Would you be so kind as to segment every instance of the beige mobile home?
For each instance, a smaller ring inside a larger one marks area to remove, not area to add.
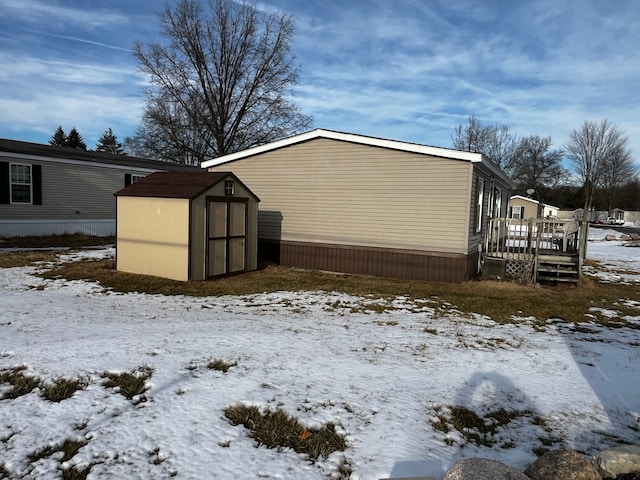
[[[473,278],[477,272],[479,252],[489,217],[505,216],[511,185],[507,177],[492,163],[480,154],[319,129],[202,163],[210,171],[232,170],[246,181],[261,199],[259,222],[259,254],[286,266],[411,279],[460,282]]]
[[[247,186],[230,172],[198,172],[165,172],[155,173],[117,192],[117,231],[116,262],[118,271],[157,276],[178,280],[202,280],[223,275],[253,270],[257,269],[257,240],[258,198]]]
[[[557,218],[560,210],[558,207],[542,203],[534,199],[518,195],[510,196],[509,207],[509,218],[523,219],[534,218]]]

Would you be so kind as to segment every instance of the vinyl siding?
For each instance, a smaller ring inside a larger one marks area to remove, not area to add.
[[[310,141],[212,167],[212,171],[232,171],[246,183],[261,200],[259,234],[260,239],[412,249],[436,252],[467,253],[470,162],[446,159],[327,139],[315,139]]]
[[[473,173],[471,180],[471,185],[469,203],[469,209],[470,215],[468,221],[468,252],[471,254],[478,251],[478,246],[483,244],[489,217],[488,215],[490,194],[489,194],[492,183],[494,187],[500,189],[501,203],[500,208],[500,212],[494,212],[493,217],[506,217],[508,211],[510,190],[510,186],[503,183],[489,172],[478,164],[474,164]],[[476,219],[474,213],[475,210],[477,179],[480,178],[484,180],[484,190],[482,210],[483,214],[482,228],[480,232],[475,232],[475,225]]]
[[[110,168],[91,165],[82,165],[21,159],[14,162],[18,163],[42,166],[41,174],[42,184],[42,205],[0,204],[0,220],[28,220],[33,219],[62,220],[115,219],[116,203],[113,194],[125,186],[125,173],[146,176],[151,171],[124,167],[116,167]],[[2,158],[3,162],[13,163],[14,161],[8,158]]]

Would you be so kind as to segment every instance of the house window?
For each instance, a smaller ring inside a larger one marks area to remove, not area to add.
[[[518,219],[522,219],[523,217],[523,213],[524,207],[522,206],[512,206],[511,209],[511,218]]]
[[[485,180],[478,178],[476,184],[476,197],[475,214],[475,218],[474,233],[478,233],[482,231],[483,221],[483,214],[484,192]]]
[[[11,203],[15,203],[32,204],[32,182],[31,165],[17,164],[10,164],[10,171]]]
[[[125,187],[126,187],[137,182],[141,180],[146,177],[144,175],[140,175],[132,174],[127,173],[126,175],[125,173]]]
[[[230,181],[229,180],[225,181],[224,189],[226,197],[227,196],[233,196],[235,192],[235,188],[234,181]]]

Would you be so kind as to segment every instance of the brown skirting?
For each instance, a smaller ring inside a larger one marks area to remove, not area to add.
[[[410,280],[457,282],[467,281],[476,277],[478,256],[477,252],[469,255],[397,249],[298,242],[273,241],[259,239],[259,258],[267,259],[284,266],[358,274],[362,274]]]

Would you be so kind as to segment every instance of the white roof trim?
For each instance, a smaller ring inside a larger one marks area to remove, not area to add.
[[[522,196],[520,195],[514,195],[509,198],[511,199],[519,199],[531,202],[531,203],[540,204],[540,202],[531,198]],[[549,204],[543,203],[542,204],[543,206],[552,208],[560,210],[560,208]]]
[[[98,168],[107,168],[115,170],[124,170],[131,171],[148,172],[152,173],[158,171],[164,171],[159,168],[155,169],[147,167],[143,167],[124,165],[120,165],[103,162],[80,160],[29,154],[0,151],[0,158],[8,158],[9,162],[13,163],[38,161],[39,162],[46,162],[77,165],[86,166],[90,166]],[[15,162],[11,162],[11,160],[16,160]]]
[[[223,156],[200,163],[202,168],[207,168],[227,163],[232,161],[270,151],[298,143],[318,138],[325,138],[403,151],[467,161],[480,164],[483,160],[483,154],[468,152],[444,148],[366,136],[321,129],[316,129],[311,131],[300,134],[270,143]]]

